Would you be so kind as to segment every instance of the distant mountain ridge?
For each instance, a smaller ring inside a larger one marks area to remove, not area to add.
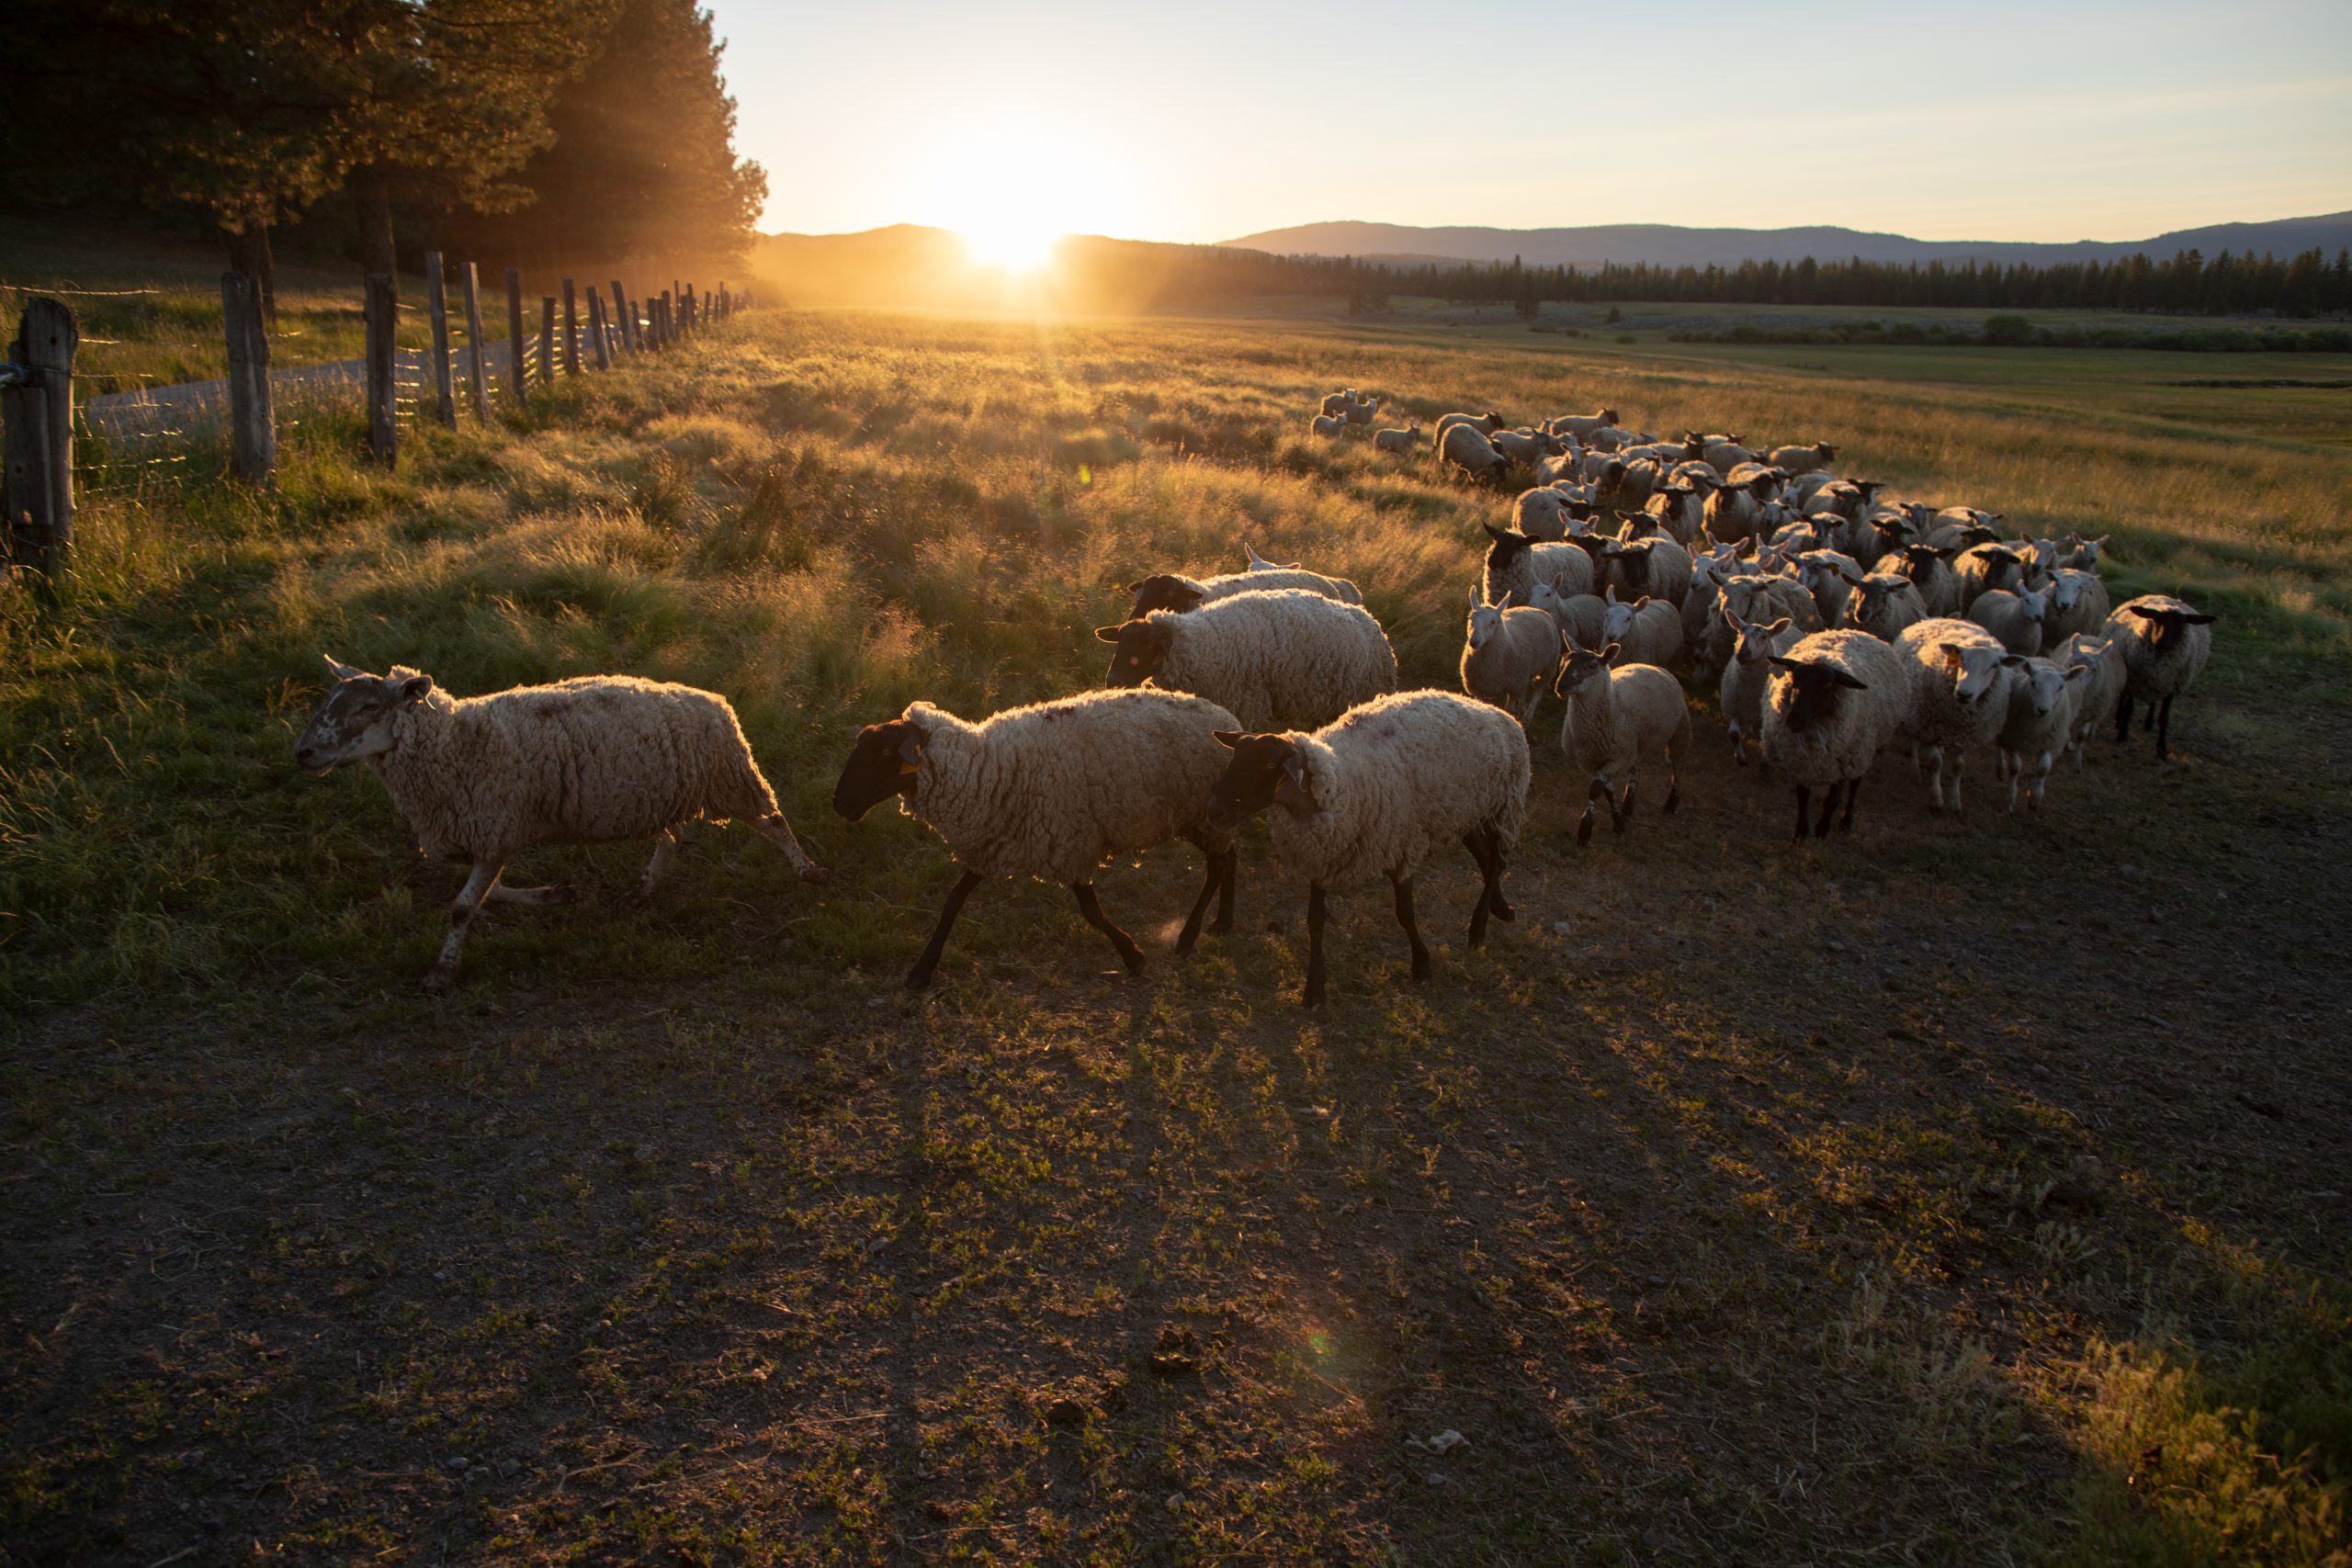
[[[1743,261],[1844,260],[1854,257],[1880,263],[1987,262],[2044,265],[2068,262],[2115,261],[2142,252],[2159,261],[2185,250],[2271,253],[2284,258],[2318,247],[2330,257],[2352,243],[2352,210],[2329,215],[2211,225],[2135,241],[2058,243],[1928,241],[1830,226],[1758,230],[1634,224],[1561,228],[1421,227],[1363,221],[1320,222],[1267,231],[1220,243],[1227,247],[1288,254],[1359,257],[1404,264],[1523,261],[1528,265],[1596,267],[1606,262],[1671,267],[1736,266]]]

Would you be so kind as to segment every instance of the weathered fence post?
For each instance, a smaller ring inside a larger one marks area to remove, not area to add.
[[[587,294],[589,330],[593,344],[594,367],[600,371],[609,370],[611,363],[605,320],[601,293],[592,288]]]
[[[388,468],[397,465],[396,389],[395,378],[398,307],[393,277],[390,273],[367,274],[365,310],[366,338],[365,373],[369,417],[368,445],[375,458]]]
[[[660,324],[659,336],[663,347],[672,346],[676,341],[673,291],[664,291],[661,297],[658,310],[658,318]]]
[[[728,320],[731,313],[731,301],[728,284],[723,280],[718,289],[718,319],[722,321]]]
[[[621,281],[616,278],[611,281],[612,310],[620,347],[624,352],[634,353],[637,347],[631,337],[627,299]]]
[[[510,266],[505,269],[505,288],[507,299],[510,336],[510,398],[518,409],[526,404],[528,395],[522,296],[520,273],[517,267]]]
[[[4,424],[8,554],[17,563],[35,568],[54,583],[70,570],[74,502],[73,485],[73,379],[79,340],[79,323],[70,306],[43,295],[27,302],[9,357],[12,366],[0,385],[0,424]]]
[[[541,327],[538,353],[539,378],[543,386],[552,388],[555,375],[555,318],[556,301],[553,296],[542,296]]]
[[[567,276],[561,281],[561,291],[563,323],[563,356],[564,371],[567,377],[577,377],[582,370],[579,338],[579,325],[574,280]]]
[[[269,377],[269,347],[260,291],[256,280],[243,272],[224,272],[221,282],[227,353],[232,473],[246,483],[263,486],[275,484],[274,409]]]
[[[428,299],[438,420],[447,428],[456,429],[457,413],[450,354],[450,339],[443,253],[435,251],[426,253]]]
[[[464,304],[469,347],[470,355],[469,382],[474,411],[478,423],[488,419],[486,356],[479,297],[478,265],[469,261],[465,265],[463,276]]]
[[[643,353],[650,347],[646,329],[640,317],[641,302],[633,299],[628,301],[626,312],[626,330],[632,343],[634,352]]]

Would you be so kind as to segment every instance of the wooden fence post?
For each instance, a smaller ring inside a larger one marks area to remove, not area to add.
[[[367,274],[365,310],[366,334],[365,373],[369,419],[368,443],[375,459],[388,468],[397,465],[396,393],[395,376],[398,309],[392,275],[387,273]]]
[[[627,331],[632,342],[635,352],[642,354],[650,347],[645,325],[640,315],[642,306],[640,301],[633,299],[628,302],[626,313],[627,321]]]
[[[574,280],[567,276],[561,281],[561,291],[563,323],[563,356],[564,371],[567,377],[577,377],[581,372],[579,321]]]
[[[434,383],[437,403],[437,419],[447,428],[456,429],[457,412],[450,353],[450,338],[443,253],[435,251],[426,253],[428,303],[434,360]]]
[[[611,281],[612,310],[614,321],[618,329],[617,336],[620,348],[625,352],[634,352],[637,346],[630,334],[627,299],[621,281],[616,278]]]
[[[551,388],[554,382],[555,371],[555,320],[556,301],[553,296],[543,296],[541,303],[541,327],[538,349],[539,378],[543,386]]]
[[[594,367],[600,371],[609,370],[611,365],[610,349],[607,338],[605,319],[601,292],[592,288],[587,293],[589,329],[593,344]]]
[[[464,304],[469,347],[470,353],[469,379],[471,397],[477,422],[487,421],[488,415],[486,354],[479,297],[478,265],[469,261],[465,265],[463,276]]]
[[[274,410],[269,376],[270,352],[257,281],[244,273],[224,272],[221,282],[228,367],[232,471],[239,479],[259,486],[271,486],[275,479]]]
[[[664,347],[673,345],[676,341],[673,291],[664,291],[661,297],[659,310],[660,339]]]
[[[0,423],[5,423],[8,554],[19,564],[35,568],[54,583],[70,571],[74,502],[73,484],[73,380],[79,341],[79,322],[71,308],[52,297],[40,296],[28,300],[9,357],[15,367],[5,390],[0,390]]]
[[[526,406],[528,396],[526,357],[520,271],[517,267],[510,266],[505,269],[505,288],[508,308],[510,378],[510,399],[516,408]]]
[[[718,289],[718,319],[722,321],[728,320],[731,313],[731,301],[728,284],[723,280]]]

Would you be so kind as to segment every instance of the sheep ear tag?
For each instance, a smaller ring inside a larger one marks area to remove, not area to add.
[[[1273,796],[1275,803],[1295,810],[1310,811],[1316,809],[1316,805],[1306,785],[1302,761],[1294,755],[1283,765],[1283,776],[1277,783]]]
[[[920,771],[923,742],[920,734],[910,729],[898,743],[899,771],[901,775],[911,774]]]

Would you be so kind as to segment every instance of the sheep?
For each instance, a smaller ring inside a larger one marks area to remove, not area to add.
[[[1562,491],[1547,487],[1537,487],[1521,492],[1513,502],[1510,527],[1540,541],[1557,541],[1568,534],[1570,496]]]
[[[1374,439],[1375,448],[1381,451],[1408,456],[1421,438],[1421,426],[1416,422],[1403,428],[1384,429],[1375,433]]]
[[[1905,628],[1893,645],[1909,673],[1914,701],[1905,728],[1913,742],[1915,764],[1924,748],[1929,771],[1932,809],[1943,811],[1945,764],[1950,761],[1951,810],[1962,810],[1962,775],[1969,749],[1992,745],[2007,717],[2011,671],[2024,661],[2009,652],[1985,629],[1965,620],[1937,616]]]
[[[1853,580],[1861,574],[1860,564],[1839,551],[1816,546],[1797,552],[1798,580],[1813,596],[1826,627],[1840,624]]]
[[[1290,567],[1273,568],[1256,563],[1254,554],[1250,570],[1200,580],[1174,573],[1158,573],[1125,585],[1125,591],[1135,595],[1127,618],[1138,619],[1158,609],[1185,613],[1237,593],[1290,589],[1316,593],[1346,604],[1362,604],[1362,591],[1351,581]]]
[[[1826,628],[1827,624],[1812,594],[1793,576],[1764,575],[1728,579],[1723,590],[1724,602],[1742,613],[1743,619],[1763,619],[1783,615],[1789,615],[1800,630],[1808,634]]]
[[[2118,704],[2117,741],[2127,739],[2134,701],[2148,705],[2143,730],[2156,729],[2156,757],[2161,763],[2168,755],[2168,722],[2173,698],[2189,689],[2211,656],[2212,615],[2201,614],[2185,601],[2168,595],[2149,594],[2124,603],[2106,623],[2105,633],[2120,650],[2127,673],[2126,690]]]
[[[1756,738],[1760,745],[1762,698],[1774,671],[1770,656],[1786,653],[1802,637],[1785,615],[1768,625],[1744,623],[1725,610],[1723,616],[1735,639],[1731,655],[1724,665],[1718,688],[1719,710],[1728,730],[1736,763],[1747,764],[1747,740]]]
[[[1964,615],[1979,595],[1991,591],[2018,588],[2024,582],[2025,558],[2016,550],[2001,543],[1981,543],[1966,548],[1956,559],[1954,569],[1959,583],[1959,612]]]
[[[1656,518],[1669,536],[1687,549],[1698,536],[1703,525],[1704,488],[1696,483],[1669,481],[1668,485],[1652,494],[1643,509],[1645,513]]]
[[[1664,600],[1679,609],[1689,597],[1693,574],[1690,551],[1664,533],[1644,533],[1657,527],[1657,519],[1645,513],[1620,513],[1622,526],[1617,541],[1603,540],[1600,547],[1609,566],[1609,578],[1636,594],[1645,593]]]
[[[1626,460],[1619,454],[1598,451],[1587,451],[1583,456],[1576,471],[1578,479],[1600,491],[1613,490],[1623,479]]]
[[[1906,627],[1930,617],[1916,585],[1908,578],[1894,573],[1874,572],[1848,578],[1851,592],[1844,605],[1840,626],[1864,631],[1890,644]]]
[[[1993,633],[2009,652],[2029,659],[2038,655],[2044,645],[2043,621],[2049,599],[2047,593],[2021,586],[2016,590],[1993,590],[1978,595],[1967,609],[1965,618]]]
[[[1726,556],[1729,547],[1720,547],[1717,550],[1692,557],[1692,583],[1681,607],[1685,646],[1691,653],[1694,664],[1702,675],[1720,668],[1716,649],[1708,634],[1715,624],[1721,603],[1721,586],[1733,571],[1733,563]],[[1597,639],[1582,637],[1578,639],[1590,644]],[[1723,658],[1728,655],[1727,647],[1721,650]]]
[[[1483,525],[1491,542],[1486,560],[1482,592],[1487,603],[1526,604],[1530,589],[1536,581],[1550,581],[1564,596],[1590,592],[1595,585],[1592,558],[1575,542],[1539,542],[1521,533]]]
[[[1609,662],[1615,666],[1647,664],[1665,668],[1679,661],[1683,649],[1680,615],[1673,606],[1645,595],[1632,601],[1620,601],[1612,585],[1604,596],[1607,612],[1603,636],[1612,650]]]
[[[468,929],[484,901],[545,906],[570,900],[568,886],[505,887],[499,881],[508,861],[535,845],[651,838],[654,851],[631,898],[648,898],[678,851],[675,829],[694,818],[748,820],[780,850],[803,881],[822,883],[826,874],[801,848],[748,746],[730,704],[714,693],[622,675],[594,676],[458,699],[435,689],[432,676],[402,665],[379,677],[326,658],[335,682],[298,740],[294,755],[301,769],[322,775],[340,764],[365,761],[379,778],[426,858],[467,863],[468,878],[449,908],[446,938],[424,986],[439,992],[455,982]]]
[[[1951,547],[1906,544],[1879,558],[1872,569],[1873,573],[1902,575],[1912,582],[1929,616],[1955,616],[1960,611],[1960,582],[1950,563],[1958,551]]]
[[[1151,680],[1163,689],[1193,693],[1233,711],[1246,728],[1263,729],[1278,724],[1306,728],[1329,722],[1350,707],[1396,689],[1396,656],[1377,621],[1363,608],[1295,589],[1237,593],[1183,614],[1163,610],[1095,631],[1096,639],[1114,646],[1104,684],[1129,688]]]
[[[1366,393],[1344,408],[1341,412],[1348,423],[1358,425],[1371,425],[1383,405],[1379,400]]]
[[[1525,818],[1531,767],[1526,736],[1517,721],[1501,710],[1448,692],[1417,691],[1381,698],[1310,734],[1221,733],[1216,739],[1231,751],[1229,765],[1211,794],[1208,818],[1211,829],[1230,835],[1248,817],[1265,811],[1274,854],[1308,879],[1309,953],[1301,1000],[1311,1008],[1327,998],[1323,944],[1328,893],[1381,875],[1391,880],[1396,916],[1409,941],[1413,978],[1426,979],[1431,964],[1412,909],[1413,876],[1432,853],[1459,841],[1479,864],[1482,884],[1467,930],[1470,946],[1483,942],[1489,916],[1509,922],[1516,914],[1501,892],[1506,851],[1514,846]]]
[[[1354,389],[1348,389],[1325,395],[1320,401],[1319,412],[1325,415],[1341,416],[1355,404],[1358,395]]]
[[[1581,470],[1584,454],[1580,448],[1571,441],[1564,450],[1555,455],[1544,457],[1534,466],[1534,483],[1540,487],[1571,486],[1575,484]]]
[[[1619,417],[1617,412],[1611,409],[1603,409],[1593,414],[1560,416],[1546,422],[1546,429],[1553,434],[1572,435],[1582,441],[1597,430],[1616,427]]]
[[[1783,446],[1773,449],[1766,455],[1765,461],[1793,475],[1826,470],[1827,467],[1836,458],[1836,447],[1827,442],[1805,446]]]
[[[1605,640],[1607,604],[1601,597],[1589,593],[1570,595],[1563,594],[1549,581],[1537,581],[1529,591],[1529,606],[1547,612],[1558,628],[1588,647],[1600,647]]]
[[[2040,808],[2054,754],[2068,746],[2074,729],[2075,695],[2091,671],[2085,666],[2060,667],[2049,660],[2030,656],[2013,682],[2007,716],[1996,740],[2008,778],[2007,809],[2014,814],[2022,784],[2032,810]]]
[[[1691,732],[1690,711],[1675,677],[1653,664],[1619,661],[1620,649],[1613,644],[1591,650],[1563,635],[1565,660],[1553,689],[1566,706],[1559,744],[1573,771],[1588,780],[1577,842],[1589,844],[1593,826],[1592,804],[1596,796],[1608,806],[1613,833],[1622,833],[1634,808],[1639,765],[1644,756],[1663,750],[1670,781],[1663,810],[1671,816],[1679,803],[1679,763],[1686,756]],[[1611,787],[1621,777],[1624,783],[1622,801]]]
[[[2107,587],[2094,570],[2060,567],[2052,575],[2049,604],[2044,616],[2044,646],[2054,647],[2077,633],[2093,633],[2102,628],[2112,611]]]
[[[2078,772],[2084,765],[2086,741],[2112,718],[2129,680],[2122,651],[2111,638],[2077,633],[2068,637],[2052,660],[2064,667],[2081,667],[2090,671],[2075,695],[2074,730],[2069,741]]]
[[[1531,468],[1543,458],[1563,455],[1566,448],[1566,441],[1536,431],[1507,430],[1492,433],[1487,438],[1493,448],[1515,464]]]
[[[2059,564],[2065,567],[2087,570],[2096,570],[2109,536],[2104,535],[2091,538],[2071,532],[2067,538],[2067,549]]]
[[[1454,412],[1441,416],[1435,426],[1433,438],[1441,449],[1450,430],[1458,424],[1466,424],[1482,436],[1489,435],[1507,427],[1507,423],[1500,413],[1490,412],[1483,415]]]
[[[1344,435],[1349,426],[1349,422],[1343,414],[1317,414],[1311,420],[1311,432],[1317,436],[1335,439]]]
[[[1954,517],[1945,513],[1930,513],[1924,504],[1905,504],[1915,534],[1920,542],[1937,546],[1950,546],[1963,551],[1976,547],[1999,543],[1998,530],[1969,514]]]
[[[1444,466],[1457,470],[1476,482],[1497,482],[1510,468],[1510,462],[1473,423],[1458,423],[1443,428],[1438,439],[1441,460]]]
[[[1510,607],[1486,603],[1473,587],[1459,670],[1464,694],[1515,713],[1523,725],[1532,725],[1544,689],[1556,671],[1559,655],[1559,629],[1547,608],[1526,606]]]
[[[1708,494],[1702,505],[1702,525],[1706,532],[1721,541],[1737,543],[1756,533],[1762,515],[1762,505],[1778,481],[1769,472],[1752,475],[1743,483],[1726,482],[1725,486]]]
[[[1299,562],[1281,563],[1261,557],[1250,542],[1242,539],[1241,544],[1245,553],[1247,563],[1244,573],[1250,574],[1299,570]]]
[[[1913,707],[1912,691],[1898,650],[1861,631],[1840,629],[1812,634],[1770,660],[1776,668],[1761,713],[1761,751],[1765,764],[1792,779],[1795,793],[1794,842],[1802,842],[1810,825],[1816,839],[1826,836],[1842,791],[1841,828],[1850,832],[1860,784],[1881,751],[1905,726]],[[1810,824],[1810,790],[1816,785],[1827,786],[1818,824]]]
[[[1719,470],[1727,471],[1738,465],[1756,461],[1756,455],[1743,445],[1738,434],[1705,434],[1690,431],[1685,436],[1685,452],[1688,459],[1706,461]]]
[[[1131,975],[1142,969],[1145,955],[1131,937],[1103,915],[1093,889],[1094,872],[1112,857],[1132,855],[1180,836],[1202,850],[1208,862],[1205,878],[1175,947],[1180,955],[1192,952],[1211,897],[1222,893],[1216,932],[1231,928],[1236,866],[1230,834],[1207,826],[1209,794],[1223,769],[1223,750],[1211,737],[1238,722],[1224,707],[1193,695],[1164,691],[1110,691],[1012,708],[974,723],[919,700],[894,719],[863,728],[837,783],[832,802],[838,814],[855,823],[888,796],[899,795],[899,809],[937,831],[960,870],[928,943],[905,980],[910,990],[929,985],[966,899],[984,876],[1026,876],[1070,887],[1084,919],[1107,938]]]

